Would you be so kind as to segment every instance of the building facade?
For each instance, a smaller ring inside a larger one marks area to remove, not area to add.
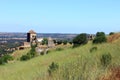
[[[27,42],[34,43],[32,42],[36,42],[37,38],[37,36],[36,32],[35,32],[32,30],[30,30],[27,34]]]

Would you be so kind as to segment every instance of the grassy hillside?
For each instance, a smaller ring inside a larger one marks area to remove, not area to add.
[[[46,55],[36,57],[30,60],[26,61],[16,61],[13,63],[11,63],[3,65],[0,66],[0,80],[104,80],[110,77],[111,73],[110,71],[112,67],[116,66],[120,66],[120,42],[119,40],[113,43],[106,43],[95,45],[93,45],[90,41],[87,45],[81,46],[77,48],[68,48],[61,51],[53,51]],[[110,53],[112,57],[112,61],[111,62],[106,68],[101,65],[100,59],[103,53],[104,54],[106,53]],[[53,62],[58,63],[59,67],[59,69],[55,72],[54,72],[52,76],[49,76],[48,73],[48,69],[49,65]],[[97,50],[90,52],[90,49],[93,47],[97,47]],[[30,50],[26,50],[21,52],[18,51],[17,53],[25,54],[25,53]],[[19,57],[20,56],[16,57],[19,58]]]
[[[16,50],[16,51],[12,53],[12,56],[16,59],[14,60],[19,60],[21,56],[28,53],[30,49],[29,47],[28,49],[22,50]]]

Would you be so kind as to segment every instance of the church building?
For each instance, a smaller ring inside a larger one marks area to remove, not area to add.
[[[27,34],[27,42],[31,43],[36,42],[37,38],[37,36],[36,32],[35,32],[32,30],[30,30]]]

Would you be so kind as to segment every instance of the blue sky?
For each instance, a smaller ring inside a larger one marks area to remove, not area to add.
[[[30,30],[31,29],[35,30],[36,32],[43,33],[86,33],[95,33],[98,31],[103,31],[107,33],[112,32],[110,31],[116,32],[120,32],[120,0],[0,0],[0,32],[26,32]]]

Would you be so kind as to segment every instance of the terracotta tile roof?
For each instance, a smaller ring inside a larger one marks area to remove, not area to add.
[[[31,30],[27,33],[36,34],[36,32],[32,30]]]

